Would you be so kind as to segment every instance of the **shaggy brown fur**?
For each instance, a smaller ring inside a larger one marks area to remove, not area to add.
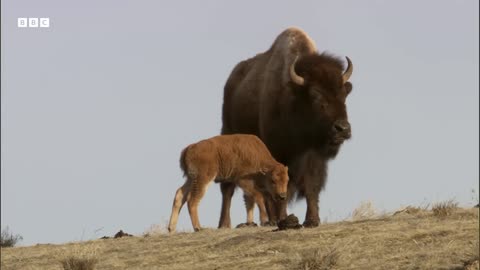
[[[348,79],[353,71],[350,59],[345,73],[342,61],[325,53],[319,54],[314,43],[305,32],[296,28],[288,28],[277,37],[270,49],[236,65],[226,83],[224,93],[222,134],[244,133],[257,135],[266,145],[276,160],[290,167],[290,180],[288,188],[288,198],[292,199],[296,193],[298,198],[306,197],[307,210],[304,226],[318,226],[319,222],[318,204],[319,194],[325,185],[328,161],[336,156],[342,143],[352,135],[345,105],[346,98],[353,88]],[[232,183],[221,183],[224,207],[218,227],[231,227],[228,210],[235,187]],[[286,217],[286,201],[274,205],[269,214],[271,221],[277,221]]]
[[[179,213],[183,205],[186,201],[194,230],[197,231],[201,229],[198,217],[198,205],[208,186],[212,181],[233,183],[244,189],[244,192],[256,198],[261,196],[262,192],[266,192],[275,198],[285,199],[288,182],[288,168],[274,159],[262,141],[254,135],[226,135],[213,137],[188,146],[182,151],[180,159],[180,166],[186,177],[186,183],[177,190],[173,204],[168,230],[174,233]],[[257,204],[264,205],[263,201],[259,200]],[[265,206],[261,211],[265,212]],[[251,209],[247,209],[250,213]],[[263,213],[266,218],[266,213]]]

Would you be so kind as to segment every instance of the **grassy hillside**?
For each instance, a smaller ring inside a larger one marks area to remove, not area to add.
[[[428,211],[417,208],[407,208],[392,214],[370,219],[324,224],[317,228],[273,232],[271,227],[224,230],[208,229],[195,233],[160,234],[145,236],[129,237],[56,245],[39,245],[28,247],[2,248],[1,253],[1,269],[63,269],[60,260],[78,259],[95,264],[94,269],[268,269],[478,269],[479,217],[479,208],[466,209],[450,208],[445,205]],[[361,219],[361,215],[357,215],[357,219]]]

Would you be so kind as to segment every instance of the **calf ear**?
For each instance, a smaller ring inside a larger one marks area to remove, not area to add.
[[[344,85],[347,95],[351,92],[353,87],[351,83],[350,82],[346,82]]]

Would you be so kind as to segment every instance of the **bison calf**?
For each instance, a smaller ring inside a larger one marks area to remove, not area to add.
[[[245,192],[259,194],[264,193],[269,194],[272,198],[285,199],[288,185],[288,168],[274,159],[263,142],[257,136],[236,134],[218,136],[189,145],[182,151],[180,159],[180,166],[186,178],[184,185],[177,190],[173,203],[168,230],[174,233],[180,210],[186,201],[194,231],[200,230],[198,214],[198,208],[199,202],[205,193],[208,185],[212,182],[229,182],[234,183],[241,187]],[[261,209],[263,202],[257,201]],[[264,205],[260,211],[265,212]]]

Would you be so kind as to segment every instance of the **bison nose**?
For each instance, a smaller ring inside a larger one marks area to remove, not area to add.
[[[334,125],[335,131],[339,133],[350,133],[351,129],[351,127],[348,121],[344,120],[339,120],[334,123]]]
[[[287,194],[285,193],[281,193],[277,196],[282,200],[285,200],[287,198]]]

